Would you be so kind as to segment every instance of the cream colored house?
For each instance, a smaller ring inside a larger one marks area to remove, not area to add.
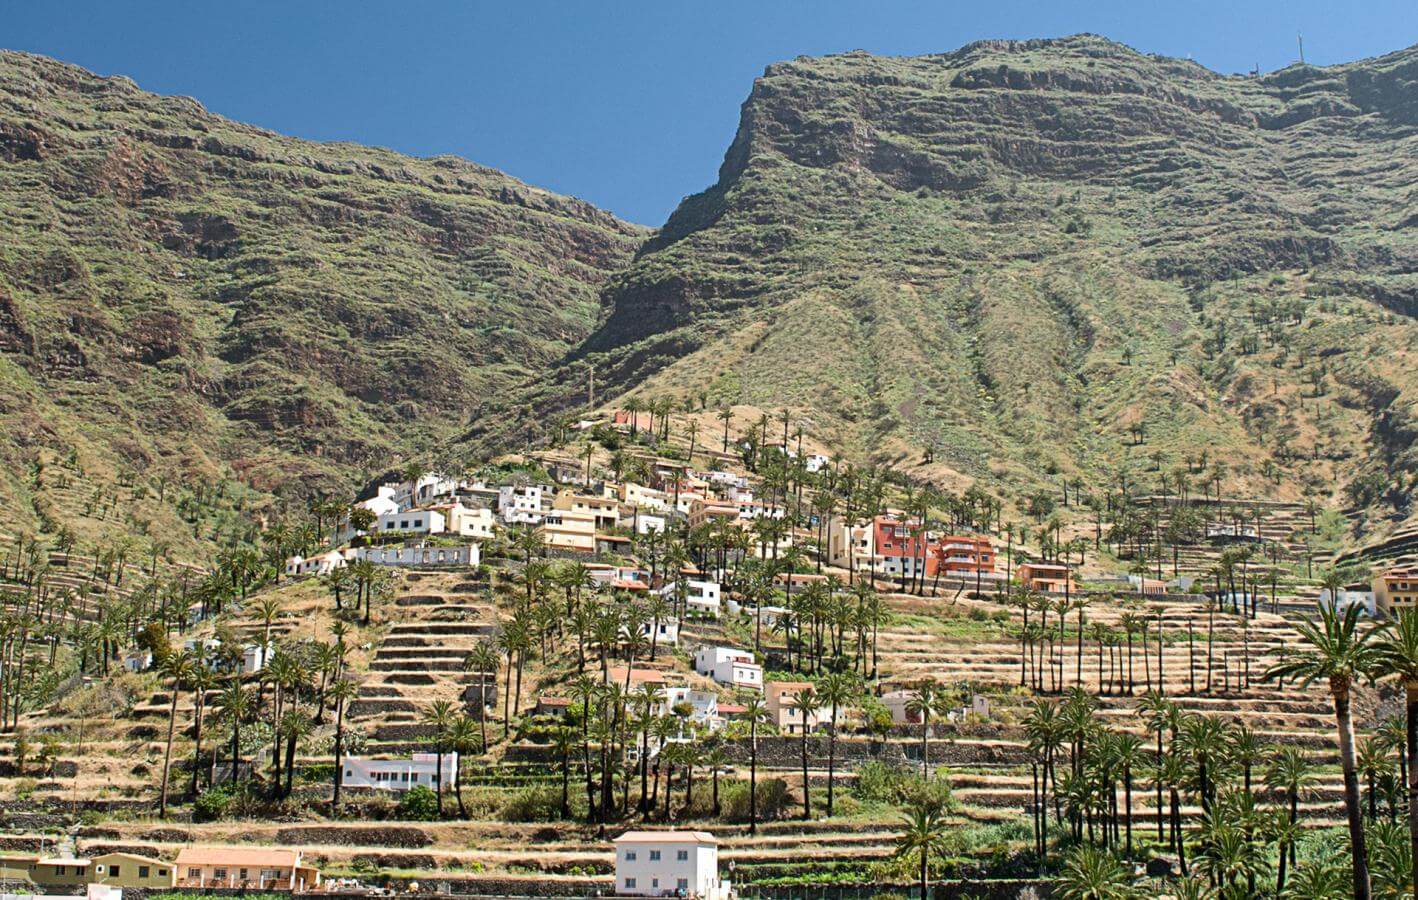
[[[548,548],[588,553],[594,553],[596,548],[596,520],[593,513],[566,509],[554,509],[546,514],[542,521],[540,530],[545,544]]]

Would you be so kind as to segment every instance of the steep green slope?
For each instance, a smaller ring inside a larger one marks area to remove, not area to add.
[[[1045,41],[979,43],[939,57],[882,58],[860,53],[775,64],[755,83],[715,186],[686,200],[607,291],[608,318],[562,370],[568,384],[591,364],[606,387],[798,410],[822,435],[861,456],[918,465],[929,447],[939,452],[917,471],[941,479],[985,478],[1023,486],[1078,473],[1100,484],[1125,467],[1144,478],[1200,457],[1223,461],[1231,490],[1286,497],[1351,489],[1360,504],[1390,514],[1363,479],[1391,464],[1415,472],[1411,449],[1391,426],[1408,420],[1418,385],[1405,359],[1418,333],[1418,214],[1418,51],[1331,68],[1297,66],[1260,78],[1218,75],[1190,62],[1149,56],[1094,36]],[[1408,483],[1386,500],[1405,505]]]
[[[112,481],[125,471],[149,479],[243,480],[256,487],[307,493],[367,475],[462,428],[484,400],[566,354],[592,331],[599,313],[597,290],[642,239],[641,231],[587,204],[527,186],[497,172],[454,158],[420,160],[377,149],[294,140],[213,116],[191,99],[152,96],[123,78],[100,78],[75,67],[24,54],[0,53],[0,394],[0,497],[25,527],[27,507],[46,505],[23,470],[37,455],[63,459],[75,453],[91,479]]]

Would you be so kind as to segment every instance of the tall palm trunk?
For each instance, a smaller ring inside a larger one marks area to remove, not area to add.
[[[175,681],[173,689],[161,784],[159,817],[165,819],[168,794],[168,786],[176,717],[176,713],[180,691],[179,685]]]
[[[1346,681],[1332,679],[1331,684],[1338,730],[1344,783],[1345,802],[1351,846],[1354,900],[1371,900],[1371,882],[1368,863],[1359,787],[1355,761],[1355,743],[1350,702],[1350,686]]]
[[[1408,811],[1412,859],[1418,861],[1418,682],[1411,682],[1406,683],[1406,767],[1408,798]]]

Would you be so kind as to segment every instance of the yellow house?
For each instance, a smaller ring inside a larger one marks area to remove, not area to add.
[[[40,887],[77,887],[92,883],[124,888],[172,888],[175,884],[175,870],[172,864],[160,860],[129,853],[110,852],[89,857],[50,857],[32,856],[0,858],[0,878],[8,880],[24,880]]]
[[[579,514],[588,514],[593,517],[595,527],[601,529],[616,528],[619,523],[619,500],[611,497],[598,497],[566,491],[557,495],[553,502],[554,509]]]
[[[1399,566],[1373,577],[1371,585],[1377,609],[1386,617],[1391,617],[1396,610],[1415,608],[1418,603],[1418,567]]]
[[[596,523],[593,514],[583,511],[558,509],[550,512],[544,517],[540,531],[545,545],[549,548],[588,553],[594,553],[596,549]]]
[[[0,856],[0,881],[29,881],[31,868],[37,860],[36,856]]]
[[[175,886],[176,880],[175,868],[173,864],[157,859],[124,852],[110,852],[91,857],[92,862],[90,882],[126,888],[170,888]]]

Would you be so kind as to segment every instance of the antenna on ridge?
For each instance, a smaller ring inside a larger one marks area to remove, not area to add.
[[[1305,64],[1303,45],[1303,38],[1301,33],[1297,32],[1297,39],[1299,54],[1299,61],[1302,65]]]

